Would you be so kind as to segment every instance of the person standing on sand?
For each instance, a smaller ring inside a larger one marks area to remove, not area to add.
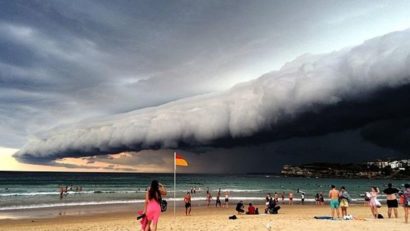
[[[161,208],[160,203],[162,196],[167,194],[165,187],[160,184],[157,180],[152,180],[151,185],[148,189],[145,196],[145,200],[143,213],[146,217],[147,219],[147,223],[144,229],[144,231],[156,231],[158,222],[161,212]]]
[[[349,207],[349,203],[351,200],[351,198],[349,194],[346,190],[344,186],[342,186],[340,192],[339,197],[340,205],[342,213],[342,217],[347,216],[347,208]]]
[[[288,197],[289,195],[289,205],[293,205],[293,193],[291,192],[290,191]]]
[[[335,217],[335,211],[337,215],[337,218],[340,218],[339,205],[339,191],[337,190],[335,185],[331,185],[331,189],[329,192],[330,204],[332,219],[336,218]]]
[[[285,198],[285,192],[282,192],[281,196],[282,202],[282,204],[284,204]]]
[[[206,194],[207,204],[208,208],[210,205],[210,203],[212,199],[212,196],[210,192],[209,193],[209,189],[208,189]]]
[[[319,205],[320,204],[319,197],[319,193],[316,193],[315,197],[315,201],[316,205]]]
[[[220,208],[221,206],[221,202],[220,198],[221,194],[221,190],[220,187],[217,194],[216,203],[216,207],[218,207],[218,204]]]
[[[392,214],[392,209],[394,212],[395,218],[398,218],[398,202],[396,194],[400,193],[398,192],[400,191],[396,188],[393,188],[391,183],[389,183],[387,188],[384,190],[383,191],[385,195],[386,193],[386,199],[388,210],[388,217],[391,218]]]
[[[323,207],[324,203],[324,199],[323,192],[320,192],[319,197],[319,201],[321,206],[322,205]]]
[[[276,191],[274,194],[274,199],[277,204],[278,202],[278,194]]]
[[[191,211],[191,197],[190,192],[186,192],[188,193],[184,196],[184,200],[186,211],[186,216],[190,215]]]
[[[381,203],[378,201],[377,196],[378,198],[379,189],[376,187],[372,187],[371,189],[370,196],[369,207],[370,205],[371,212],[374,218],[377,219],[378,217],[378,208],[381,207]]]
[[[408,219],[410,206],[410,184],[405,184],[405,188],[403,192],[403,198],[404,196],[403,204],[405,216],[405,223],[408,223]]]
[[[225,202],[224,207],[228,208],[229,200],[229,192],[227,191],[225,191]]]
[[[305,193],[301,193],[301,204],[304,205],[305,197]]]

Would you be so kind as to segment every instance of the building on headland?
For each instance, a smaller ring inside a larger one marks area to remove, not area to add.
[[[404,168],[410,165],[410,160],[404,159],[406,160],[399,160],[387,161],[379,160],[375,161],[367,162],[367,167],[376,166],[381,169],[386,167],[389,166],[392,168],[390,169],[397,169]]]
[[[280,173],[285,176],[306,177],[329,177],[352,178],[366,178],[389,177],[405,178],[410,176],[410,160],[402,160],[386,161],[379,160],[375,161],[369,162],[362,164],[348,164],[326,163],[317,163],[298,165],[284,165]]]

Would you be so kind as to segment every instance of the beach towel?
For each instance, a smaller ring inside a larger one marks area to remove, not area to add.
[[[141,225],[141,230],[145,230],[146,226],[148,222],[147,218],[145,217],[147,216],[143,216],[141,219],[140,223]],[[142,210],[138,210],[140,211],[137,211],[137,213],[139,216],[143,215],[143,211]]]

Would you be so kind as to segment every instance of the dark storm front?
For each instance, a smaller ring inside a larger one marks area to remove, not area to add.
[[[146,188],[153,179],[157,179],[167,186],[169,192],[173,192],[173,174],[108,173],[74,173],[28,172],[0,172],[0,210],[3,211],[33,208],[43,208],[90,205],[143,203]],[[262,201],[267,193],[293,193],[296,199],[300,198],[301,192],[305,193],[306,201],[313,201],[315,194],[322,192],[326,195],[330,185],[345,186],[356,201],[362,200],[361,194],[369,190],[371,186],[377,186],[383,188],[388,182],[381,180],[349,179],[332,179],[292,178],[264,175],[218,175],[196,174],[178,174],[177,179],[177,200],[182,200],[183,194],[194,189],[193,200],[198,204],[205,203],[206,190],[210,190],[214,199],[219,188],[223,191],[228,191],[231,200]],[[389,181],[399,188],[406,182],[398,180]],[[60,187],[68,190],[60,199]],[[167,199],[172,201],[171,194],[170,193]]]

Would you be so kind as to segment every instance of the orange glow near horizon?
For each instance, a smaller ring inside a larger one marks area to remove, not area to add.
[[[97,158],[94,159],[89,157],[87,158],[65,158],[54,161],[59,164],[65,165],[70,167],[43,165],[21,163],[16,160],[12,155],[19,150],[16,149],[0,147],[0,171],[50,171],[73,172],[157,172],[170,172],[160,166],[151,165],[139,166],[133,166],[121,164],[115,164],[107,162],[102,161]],[[107,155],[113,159],[128,158],[133,158],[132,154],[126,153],[122,153],[118,154]]]

